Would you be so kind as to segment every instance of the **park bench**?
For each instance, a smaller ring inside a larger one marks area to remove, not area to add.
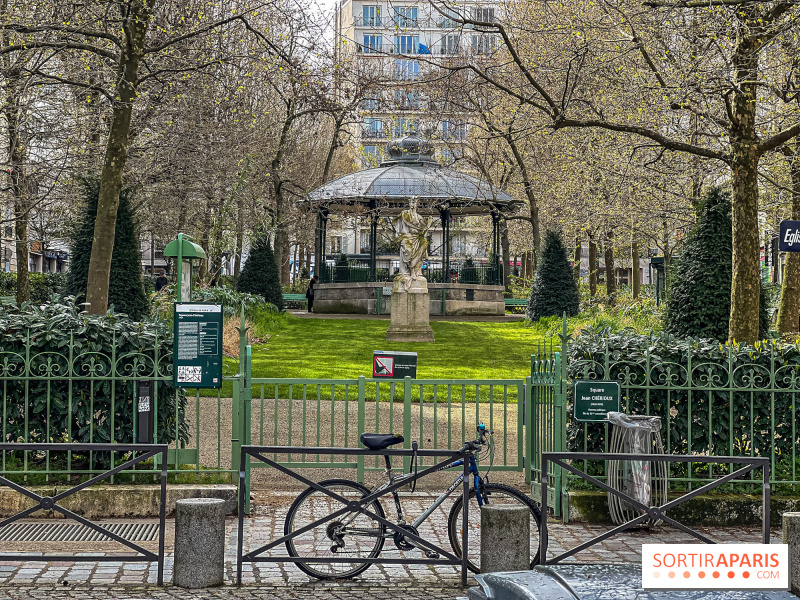
[[[283,298],[284,302],[288,307],[290,303],[293,304],[300,304],[301,308],[307,306],[308,300],[304,294],[298,294],[284,293]]]
[[[522,309],[523,313],[526,308],[527,310],[528,303],[528,299],[522,298],[505,298],[504,301],[506,310],[511,310],[512,313],[517,309]]]

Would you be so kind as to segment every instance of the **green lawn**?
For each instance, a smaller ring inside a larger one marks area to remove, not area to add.
[[[356,378],[360,375],[371,376],[372,355],[374,350],[414,351],[418,353],[418,379],[488,379],[521,378],[529,375],[530,358],[543,338],[518,322],[505,323],[436,321],[431,323],[436,339],[435,343],[407,343],[385,342],[384,337],[389,324],[389,320],[305,319],[288,317],[285,327],[273,333],[268,343],[253,347],[252,356],[253,366],[252,373],[255,378]]]

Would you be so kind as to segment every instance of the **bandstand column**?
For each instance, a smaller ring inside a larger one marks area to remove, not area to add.
[[[493,233],[492,242],[492,251],[493,255],[495,280],[494,283],[496,285],[501,284],[502,278],[500,270],[501,262],[498,255],[500,243],[499,242],[499,228],[500,218],[499,214],[496,210],[492,210],[491,216],[492,216]]]
[[[450,211],[448,207],[444,209],[440,209],[440,215],[442,223],[443,247],[442,253],[443,275],[442,283],[449,283],[450,259],[450,252],[449,248],[450,244]]]
[[[322,283],[326,275],[325,264],[325,256],[326,236],[328,213],[327,209],[320,209],[317,214],[317,219],[315,235],[315,273]]]
[[[377,237],[377,226],[378,218],[376,204],[374,200],[370,200],[370,246],[369,279],[371,282],[375,282],[377,278],[377,271],[376,267],[377,251],[376,245]]]

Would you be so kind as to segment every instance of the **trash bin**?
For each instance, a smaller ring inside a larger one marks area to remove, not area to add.
[[[661,506],[667,502],[667,475],[668,463],[635,460],[607,461],[608,485],[647,506],[652,507]],[[664,454],[664,449],[660,434],[661,424],[660,417],[629,415],[619,412],[608,412],[608,419],[612,426],[611,444],[608,452],[634,455],[653,454]],[[608,493],[608,501],[611,518],[615,524],[623,523],[641,515],[643,511],[613,494]],[[661,522],[648,519],[642,526],[654,526]]]

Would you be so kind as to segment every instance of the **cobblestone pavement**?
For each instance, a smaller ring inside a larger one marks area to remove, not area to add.
[[[116,562],[108,559],[125,557],[123,552],[111,550],[108,542],[88,549],[84,542],[79,552],[83,555],[97,555],[97,562],[48,562],[31,552],[28,563],[0,559],[0,598],[28,599],[115,598],[123,599],[156,598],[170,599],[197,598],[293,598],[323,600],[389,598],[400,586],[404,598],[454,598],[465,595],[460,583],[460,571],[454,566],[402,565],[374,565],[356,579],[344,582],[321,582],[310,578],[290,563],[244,563],[243,568],[244,589],[234,588],[238,531],[235,518],[227,523],[226,587],[206,592],[185,592],[173,587],[156,588],[156,563]],[[592,563],[639,562],[642,543],[671,543],[691,541],[688,535],[674,529],[662,527],[651,531],[633,531],[611,538],[571,559],[577,562]],[[282,533],[284,516],[294,494],[276,492],[254,503],[252,518],[245,519],[244,546],[246,550],[258,548]],[[610,527],[549,521],[550,556],[590,539]],[[419,530],[423,538],[449,550],[446,523],[450,502],[445,502]],[[760,542],[759,528],[701,529],[713,540],[724,543]],[[436,495],[420,492],[403,497],[403,505],[410,518],[420,514]],[[420,552],[401,553],[387,540],[382,556],[395,557],[405,555],[420,557]],[[165,562],[165,582],[171,582],[173,558],[169,546]],[[58,548],[47,548],[60,554],[78,554],[75,545],[64,544]],[[4,542],[0,552],[19,552],[27,549]],[[274,555],[281,554],[286,550],[281,546]],[[780,541],[776,531],[772,541]]]

